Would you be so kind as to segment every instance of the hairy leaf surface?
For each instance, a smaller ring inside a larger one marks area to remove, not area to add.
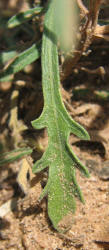
[[[33,167],[33,172],[38,173],[49,165],[49,174],[48,181],[41,195],[40,200],[46,195],[48,195],[48,213],[51,220],[54,226],[58,230],[67,230],[70,225],[66,222],[71,221],[71,216],[75,209],[75,201],[74,197],[76,193],[82,202],[84,201],[81,191],[77,183],[75,173],[75,167],[77,167],[83,172],[86,177],[90,177],[88,171],[74,154],[68,142],[69,135],[72,133],[81,138],[85,140],[89,139],[89,136],[85,129],[73,120],[70,116],[66,110],[61,97],[60,90],[59,65],[58,61],[57,40],[57,34],[55,30],[55,21],[56,6],[58,6],[58,0],[51,0],[48,5],[48,9],[45,16],[44,31],[42,41],[42,53],[41,57],[42,63],[42,80],[44,100],[44,106],[42,114],[39,118],[32,122],[33,128],[40,129],[45,127],[47,128],[49,141],[48,142],[48,147],[43,155],[41,159],[36,162]]]

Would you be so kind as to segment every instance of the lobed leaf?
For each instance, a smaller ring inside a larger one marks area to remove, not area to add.
[[[61,97],[60,90],[59,65],[58,59],[57,38],[57,33],[55,29],[56,5],[58,9],[59,0],[51,0],[48,4],[48,9],[45,16],[44,29],[42,41],[42,52],[41,56],[42,64],[42,83],[44,99],[44,108],[42,113],[39,118],[32,122],[33,128],[40,129],[46,127],[48,132],[48,147],[43,155],[41,159],[36,162],[33,167],[33,172],[36,173],[42,170],[47,167],[49,167],[49,174],[48,181],[41,195],[40,200],[46,195],[48,195],[48,214],[55,228],[59,231],[64,231],[68,229],[72,222],[72,215],[75,210],[76,206],[75,201],[75,195],[78,196],[81,201],[84,202],[83,196],[79,186],[78,185],[76,180],[75,167],[79,168],[83,172],[86,177],[90,177],[88,171],[86,168],[75,155],[72,150],[70,144],[69,146],[68,140],[70,133],[73,133],[81,138],[81,139],[88,140],[89,136],[86,130],[80,125],[72,119],[66,110]]]

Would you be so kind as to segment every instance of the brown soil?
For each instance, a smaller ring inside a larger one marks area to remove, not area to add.
[[[77,199],[77,209],[74,218],[73,224],[70,230],[66,234],[61,234],[54,230],[47,214],[47,197],[39,205],[38,199],[43,188],[47,180],[47,171],[41,174],[35,176],[31,175],[30,188],[24,177],[23,181],[24,183],[22,189],[18,186],[17,177],[19,170],[25,162],[22,159],[16,162],[0,167],[0,210],[5,214],[0,214],[0,250],[10,249],[11,250],[43,250],[73,250],[77,249],[86,250],[102,250],[109,249],[109,107],[108,98],[97,97],[95,94],[98,90],[109,91],[109,44],[103,40],[96,41],[89,49],[91,50],[88,56],[83,56],[79,63],[85,67],[90,68],[90,72],[85,72],[76,68],[73,70],[72,75],[62,84],[62,93],[64,102],[66,107],[73,118],[85,127],[91,136],[91,141],[87,142],[81,141],[72,135],[70,137],[70,142],[75,153],[88,168],[90,173],[90,178],[86,180],[77,170],[77,180],[83,192],[85,200],[85,205],[81,204]],[[40,77],[39,75],[40,69],[40,63],[39,61],[30,66],[26,67],[25,71],[25,75],[21,72],[11,84],[7,83],[5,85],[1,83],[0,88],[0,132],[1,150],[6,151],[13,149],[16,144],[29,141],[29,147],[34,141],[37,149],[33,158],[38,159],[41,155],[47,145],[47,135],[46,131],[33,131],[30,125],[30,121],[39,116],[43,106],[43,102]],[[12,94],[15,91],[16,81],[18,86],[24,86],[19,90],[18,97],[18,105],[17,109],[19,118],[17,122],[30,128],[22,135],[19,133],[16,140],[16,134],[15,127],[11,130],[9,126],[9,114],[12,118],[12,112],[10,111]],[[96,72],[92,74],[91,70],[100,66],[104,67],[105,73],[103,75]],[[16,8],[21,10],[25,9],[25,1],[21,1],[21,6]],[[16,9],[13,1],[8,1],[8,3],[13,5],[9,7],[15,12]],[[5,9],[6,0],[3,5],[0,0],[0,8]],[[88,91],[83,96],[81,90],[87,89]],[[33,159],[27,157],[26,160],[30,162]],[[23,190],[28,194],[24,195]],[[79,94],[76,93],[79,88]],[[33,70],[38,67],[37,71]]]

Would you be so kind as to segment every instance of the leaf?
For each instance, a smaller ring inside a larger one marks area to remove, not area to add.
[[[0,63],[1,65],[5,63],[7,61],[8,61],[17,55],[17,52],[14,50],[10,50],[5,52],[4,52],[0,54]]]
[[[10,152],[2,153],[0,156],[0,166],[4,165],[11,162],[15,161],[19,159],[25,155],[27,155],[31,154],[33,150],[30,148],[19,148],[21,149],[17,149]]]
[[[109,25],[109,19],[104,20],[106,19],[98,19],[100,25]]]
[[[41,7],[37,7],[30,9],[24,12],[21,12],[14,16],[10,18],[8,22],[7,23],[7,28],[13,28],[19,25],[20,25],[25,22],[31,19],[35,16],[42,12],[43,8]]]
[[[68,216],[71,224],[71,216],[74,211],[76,206],[74,197],[76,193],[82,202],[84,202],[83,196],[81,191],[76,181],[75,167],[77,167],[83,172],[86,177],[90,177],[88,171],[74,154],[68,142],[68,140],[70,133],[73,133],[81,138],[85,140],[89,139],[89,135],[84,128],[73,120],[70,116],[66,110],[61,97],[60,90],[59,67],[58,58],[57,43],[57,39],[54,26],[55,15],[56,11],[55,6],[57,6],[58,0],[51,0],[48,5],[48,9],[45,16],[44,31],[42,41],[42,53],[41,57],[42,61],[42,81],[44,100],[44,108],[42,113],[40,117],[32,122],[33,128],[40,129],[46,127],[48,132],[48,146],[46,150],[41,159],[36,162],[33,166],[33,172],[38,173],[49,165],[49,173],[48,182],[41,195],[40,200],[46,195],[48,195],[48,214],[55,228],[60,231],[68,229],[69,225],[67,224]]]
[[[9,78],[9,76],[20,71],[21,70],[27,65],[33,62],[39,58],[40,56],[41,45],[41,41],[40,41],[36,44],[34,44],[29,48],[23,52],[18,55],[15,59],[5,70],[0,73],[0,82],[7,81]]]

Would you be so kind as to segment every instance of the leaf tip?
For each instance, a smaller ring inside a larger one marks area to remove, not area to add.
[[[84,129],[84,133],[82,135],[82,139],[85,140],[90,140],[90,136],[88,132]]]

